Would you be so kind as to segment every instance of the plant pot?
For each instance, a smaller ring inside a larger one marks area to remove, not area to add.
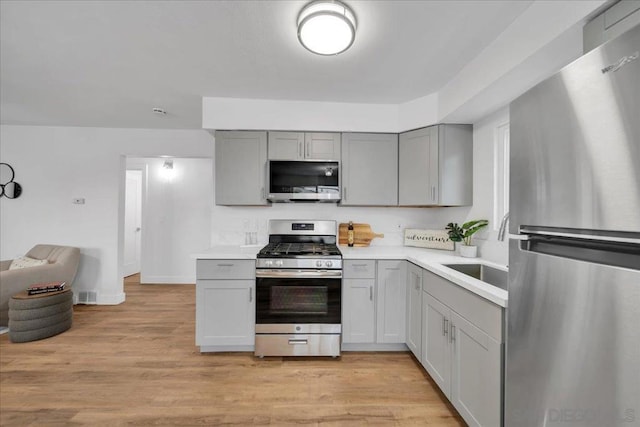
[[[477,246],[473,246],[461,245],[460,244],[459,249],[460,256],[464,257],[473,258],[477,257]]]

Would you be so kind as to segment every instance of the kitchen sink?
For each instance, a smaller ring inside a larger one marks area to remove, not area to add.
[[[452,269],[492,285],[504,290],[507,290],[508,276],[508,272],[482,264],[443,264],[444,266]]]

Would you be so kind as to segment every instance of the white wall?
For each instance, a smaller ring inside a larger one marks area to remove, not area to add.
[[[5,259],[23,254],[38,242],[78,246],[82,251],[81,263],[74,287],[77,291],[96,291],[98,304],[120,303],[124,300],[122,277],[122,261],[124,204],[125,156],[148,157],[162,155],[181,157],[211,157],[213,152],[212,136],[203,130],[157,130],[16,126],[1,125],[0,130],[0,160],[14,166],[17,181],[23,186],[23,195],[16,200],[0,199],[0,258]],[[86,205],[73,205],[72,198],[85,197]]]
[[[319,131],[391,132],[397,132],[398,126],[398,106],[393,104],[367,104],[279,100],[244,99],[212,97],[203,97],[202,111],[203,117],[202,127],[206,129],[227,130],[241,129],[246,130],[296,130]]]
[[[490,223],[488,227],[474,236],[474,243],[479,246],[479,256],[486,259],[502,264],[508,264],[508,244],[506,239],[502,242],[497,239],[499,223],[494,217],[494,195],[495,144],[499,127],[509,123],[509,108],[504,108],[475,123],[473,134],[474,147],[473,154],[474,158],[473,185],[473,206],[469,208],[449,208],[442,214],[441,223],[455,222],[462,223],[470,220],[481,219],[487,219]]]
[[[250,231],[257,231],[259,243],[263,245],[267,240],[267,224],[269,219],[320,219],[335,220],[339,223],[351,221],[370,224],[374,232],[384,234],[385,238],[377,238],[372,241],[372,246],[403,245],[403,228],[444,228],[445,224],[441,223],[437,212],[447,208],[406,208],[384,207],[341,207],[331,203],[280,203],[265,207],[235,207],[215,206],[212,221],[212,244],[229,244],[233,245],[244,244],[244,233],[246,229]]]
[[[141,237],[141,283],[195,283],[194,261],[190,255],[210,246],[210,232],[213,202],[213,188],[212,163],[211,159],[173,158],[173,169],[169,177],[162,165],[167,158],[127,158],[127,168],[144,170],[146,175],[145,186],[143,193],[143,211]]]

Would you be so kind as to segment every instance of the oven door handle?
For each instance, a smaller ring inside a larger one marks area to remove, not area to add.
[[[265,270],[259,268],[256,272],[256,278],[342,278],[342,270],[295,270],[291,269],[285,270],[269,269]]]

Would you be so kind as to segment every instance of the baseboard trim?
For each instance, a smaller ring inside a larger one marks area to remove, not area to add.
[[[403,343],[394,343],[390,344],[386,343],[382,344],[372,343],[342,343],[341,350],[346,352],[353,351],[392,351],[394,352],[409,351],[409,348]]]
[[[141,276],[140,281],[141,284],[195,284],[196,280],[195,276]]]
[[[117,305],[125,302],[126,294],[123,292],[116,294],[98,294],[96,302],[97,305]]]
[[[200,353],[213,352],[254,352],[254,348],[253,344],[248,346],[200,346]]]

